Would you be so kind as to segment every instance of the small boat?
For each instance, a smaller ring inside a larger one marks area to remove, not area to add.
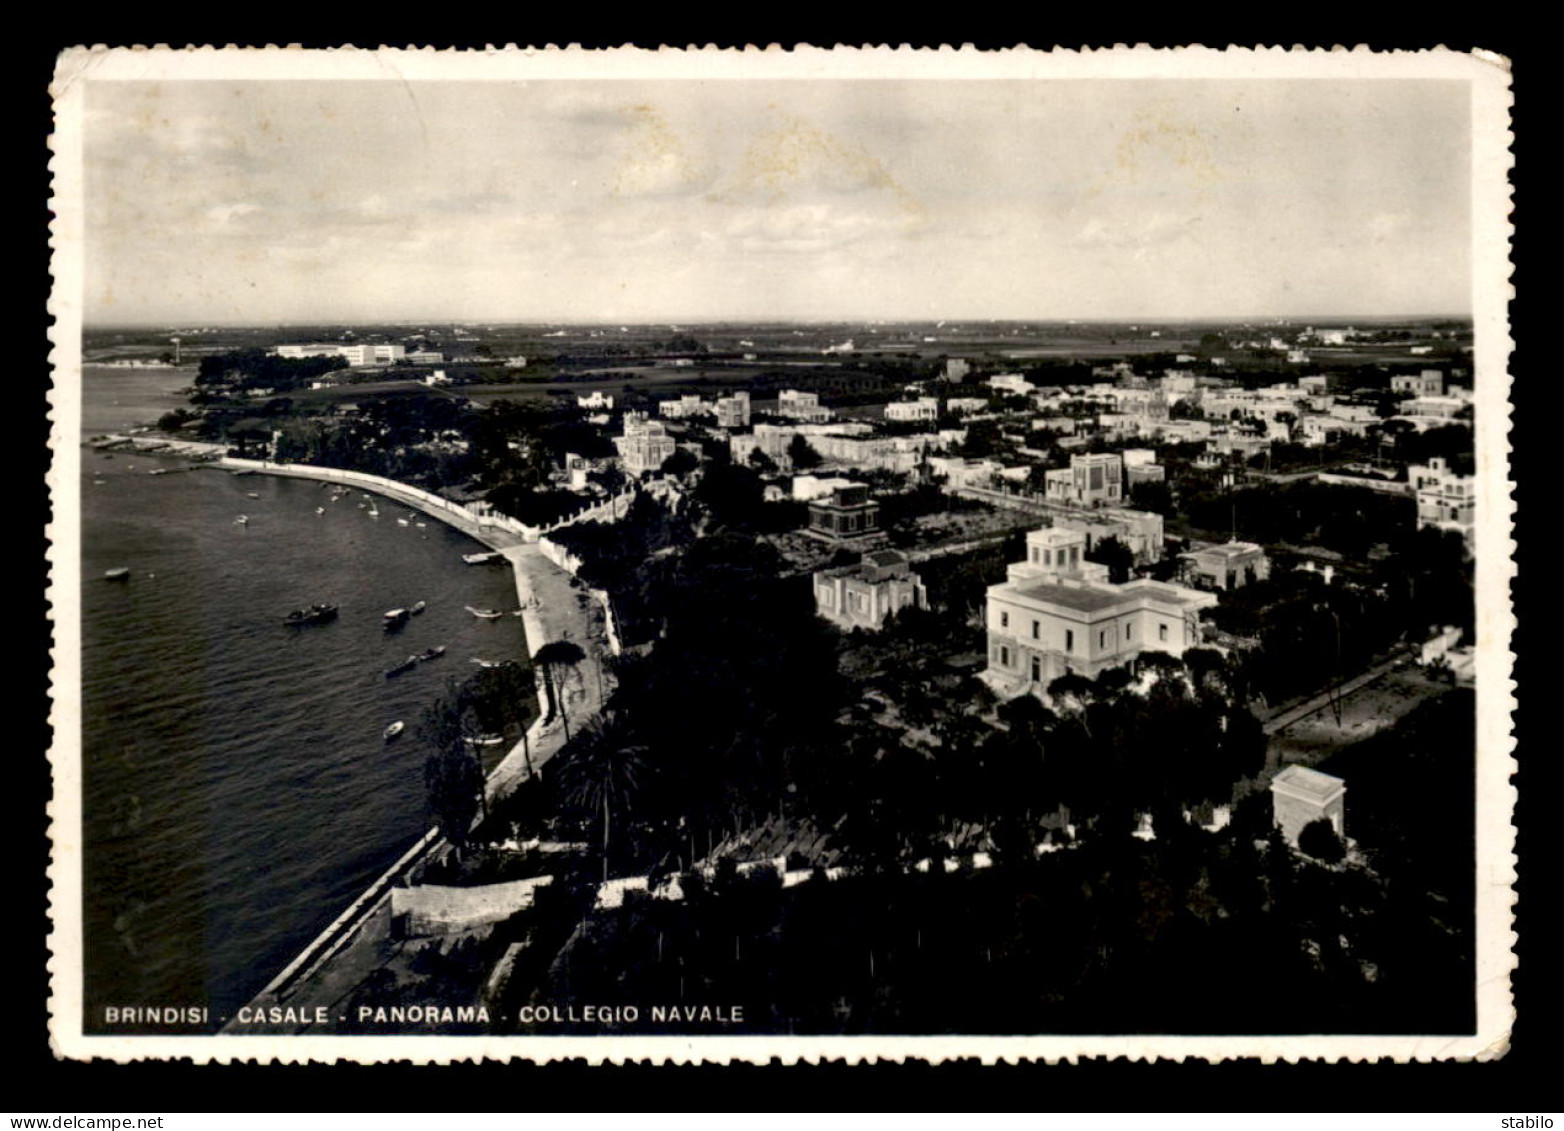
[[[492,552],[483,552],[467,554],[463,554],[463,561],[468,564],[481,564],[493,561],[504,556],[497,551]]]
[[[154,476],[163,475],[171,473],[175,469],[163,468],[157,468],[149,470],[148,474]]]
[[[325,508],[322,506],[317,506],[315,509],[315,515],[323,515],[325,512]]]
[[[318,603],[312,605],[308,608],[291,611],[284,618],[284,625],[297,626],[325,623],[336,619],[338,615],[338,606]]]
[[[489,620],[498,619],[505,615],[500,611],[489,609],[478,609],[471,606],[465,606],[468,611],[477,618]]]
[[[437,645],[426,650],[415,657],[418,662],[428,662],[439,658],[445,654],[446,650],[446,646],[442,645]]]
[[[410,607],[408,611],[412,615],[417,615],[423,613],[427,607],[425,602],[421,600]]]
[[[106,481],[100,478],[96,478],[92,481],[94,485],[104,485]]]
[[[129,578],[130,572],[128,567],[117,567],[106,570],[103,577],[108,580],[125,580]]]
[[[366,513],[369,517],[378,518],[379,514],[378,510],[372,506],[367,509]]]
[[[259,493],[255,492],[247,492],[247,497],[253,499],[258,499],[261,497]]]
[[[396,521],[401,526],[405,527],[409,526],[409,521],[405,518],[398,517]]]
[[[502,663],[474,657],[469,661],[482,669],[492,669],[500,667]]]
[[[250,518],[246,515],[242,514],[235,518],[234,524],[244,526],[248,524]]]
[[[400,720],[394,722],[387,726],[383,732],[383,739],[388,742],[399,736],[405,728],[405,724]]]
[[[505,741],[503,736],[495,735],[477,736],[479,737],[465,736],[463,740],[467,745],[474,746],[492,746],[500,744]]]
[[[385,672],[385,677],[389,679],[398,676],[414,669],[420,661],[420,657],[415,655],[409,655],[405,660]]]
[[[401,628],[409,620],[410,612],[405,608],[398,608],[385,612],[383,620],[384,630],[388,632]]]
[[[419,529],[426,529],[426,523],[422,522],[416,522],[415,527]]]

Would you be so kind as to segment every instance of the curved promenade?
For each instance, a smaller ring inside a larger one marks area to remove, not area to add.
[[[570,721],[581,722],[598,712],[611,684],[603,661],[610,652],[605,620],[587,588],[549,559],[537,544],[538,532],[503,516],[481,514],[417,488],[360,472],[226,457],[206,466],[351,485],[402,503],[444,523],[505,556],[511,567],[530,653],[550,641],[569,639],[580,646],[587,659],[560,684],[561,701]],[[445,841],[433,829],[369,886],[250,1002],[250,1007],[333,1003],[358,982],[388,941],[390,890],[443,848]],[[506,796],[536,772],[565,744],[565,728],[560,717],[547,721],[546,691],[539,685],[540,715],[524,736],[488,773],[484,791],[490,803]],[[291,1026],[242,1027],[229,1023],[224,1032],[292,1031]]]

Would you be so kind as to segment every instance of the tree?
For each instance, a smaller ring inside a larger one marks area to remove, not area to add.
[[[459,701],[459,697],[447,695],[426,708],[419,727],[420,735],[432,748],[425,762],[425,785],[430,808],[446,838],[460,852],[467,843],[473,822],[484,809],[484,777],[475,741],[480,731],[471,710]]]
[[[532,658],[534,665],[543,672],[551,713],[557,710],[563,726],[567,743],[569,740],[569,727],[562,690],[559,685],[559,668],[573,668],[587,658],[580,646],[569,640],[559,640],[546,643],[539,648]]]
[[[499,734],[511,727],[525,725],[531,714],[530,703],[535,693],[535,671],[519,662],[508,661],[495,667],[483,669],[463,684],[458,697],[463,706],[470,709],[475,721],[485,734]],[[524,745],[524,756],[527,760],[529,777],[531,773],[530,752]]]
[[[751,451],[748,457],[748,462],[751,468],[760,473],[769,473],[777,470],[777,463],[761,449],[757,447]]]
[[[969,458],[984,458],[997,454],[1002,444],[1002,438],[998,421],[985,420],[972,422],[966,430],[966,435],[961,445],[959,455]]]
[[[699,459],[685,447],[679,447],[662,463],[661,470],[667,474],[681,476],[686,475],[695,470],[699,467]]]
[[[1175,512],[1171,489],[1166,482],[1152,481],[1142,481],[1132,485],[1130,489],[1130,498],[1132,506],[1138,509],[1159,514],[1165,517],[1171,517]]]
[[[628,812],[645,783],[648,747],[628,742],[629,734],[623,715],[609,711],[590,722],[564,750],[556,779],[567,802],[594,816],[601,813],[602,823],[603,881],[609,880],[609,855],[614,817]]]
[[[1345,856],[1345,849],[1331,822],[1327,819],[1322,817],[1308,823],[1299,833],[1298,842],[1298,849],[1307,855],[1327,864],[1339,863]]]
[[[788,456],[793,468],[797,470],[808,470],[819,466],[823,459],[802,433],[794,435],[789,445]]]
[[[1127,582],[1134,563],[1134,552],[1118,536],[1110,536],[1096,540],[1094,547],[1085,553],[1086,560],[1108,566],[1110,583],[1119,584]]]

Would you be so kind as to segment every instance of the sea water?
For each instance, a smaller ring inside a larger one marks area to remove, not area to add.
[[[335,485],[210,469],[151,476],[152,469],[185,466],[179,459],[82,451],[82,566],[85,990],[87,1031],[101,1031],[104,1007],[208,1005],[213,1025],[258,990],[427,828],[423,766],[428,749],[417,732],[423,709],[477,669],[469,660],[523,658],[528,648],[519,618],[479,621],[465,607],[515,608],[517,598],[507,566],[465,566],[461,556],[483,548],[439,522],[389,500],[353,492],[332,501]],[[305,627],[284,626],[285,613],[318,602],[340,605],[337,621]],[[383,673],[409,655],[443,643],[447,654],[392,679]],[[383,631],[383,612],[421,601],[428,607],[396,634]],[[389,743],[382,732],[394,720],[407,726]],[[105,570],[129,568],[129,580],[106,580]],[[83,413],[102,428],[103,412]]]

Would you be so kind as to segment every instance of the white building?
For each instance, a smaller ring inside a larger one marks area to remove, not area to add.
[[[927,607],[926,589],[918,574],[911,569],[904,555],[894,550],[878,550],[865,553],[857,565],[825,570],[813,575],[813,588],[817,614],[845,629],[862,628],[873,632],[882,629],[887,618],[900,610],[911,607]]]
[[[1344,804],[1346,785],[1342,779],[1296,764],[1285,767],[1272,780],[1270,788],[1272,796],[1274,821],[1289,844],[1296,847],[1299,835],[1306,826],[1318,819],[1328,820],[1338,837],[1345,837]]]
[[[1408,466],[1408,481],[1417,499],[1417,525],[1419,529],[1429,527],[1461,533],[1470,546],[1474,535],[1477,481],[1476,476],[1461,476],[1454,473],[1444,458],[1435,456],[1427,465]]]
[[[843,488],[853,486],[855,481],[838,477],[819,477],[811,475],[797,475],[792,481],[792,497],[799,501],[807,501],[828,496]]]
[[[1083,535],[1055,527],[1027,535],[1027,561],[1010,565],[1006,581],[987,589],[988,663],[982,678],[1003,698],[1028,692],[1045,698],[1048,685],[1069,670],[1093,679],[1104,669],[1133,661],[1142,651],[1157,650],[1177,656],[1201,643],[1199,611],[1217,604],[1217,596],[1172,584],[1142,579],[1119,585],[1106,582],[1106,568],[1086,561]]]
[[[676,443],[661,422],[648,420],[643,413],[626,413],[623,436],[612,438],[625,471],[631,475],[658,470],[676,449]]]
[[[820,405],[818,393],[783,390],[779,393],[776,410],[777,414],[791,419],[807,422],[822,422],[829,421],[833,415],[829,409]]]
[[[672,419],[687,419],[709,414],[713,410],[712,406],[703,401],[699,395],[683,395],[676,400],[672,399],[660,402],[658,407],[661,417]]]
[[[591,410],[610,410],[614,407],[615,397],[598,390],[586,395],[578,395],[576,399],[578,407]]]
[[[355,366],[388,365],[405,358],[406,352],[404,345],[393,343],[361,343],[341,347],[339,353],[349,364]]]
[[[1123,501],[1123,460],[1118,453],[1078,454],[1071,455],[1071,467],[1047,472],[1045,479],[1045,497],[1047,501],[1080,507],[1115,506]]]
[[[929,469],[946,480],[945,486],[949,491],[973,487],[985,487],[994,476],[1000,474],[1004,468],[993,460],[970,458],[935,456],[928,458]]]
[[[745,391],[737,391],[730,396],[719,398],[715,404],[717,423],[720,428],[731,429],[749,427],[751,422],[751,407],[749,393]]]
[[[1014,395],[1030,395],[1035,389],[1023,374],[1015,373],[996,375],[989,377],[987,383],[992,388],[1001,392]]]
[[[903,402],[895,402],[885,405],[885,420],[897,422],[935,422],[939,415],[939,402],[935,397],[921,397],[915,400]]]
[[[1391,376],[1391,388],[1393,392],[1410,394],[1416,396],[1440,397],[1445,392],[1443,371],[1436,369],[1424,369],[1418,375],[1400,374]]]
[[[1180,555],[1181,580],[1200,588],[1227,591],[1268,578],[1270,567],[1269,558],[1257,543],[1231,541],[1226,543],[1202,545]]]

